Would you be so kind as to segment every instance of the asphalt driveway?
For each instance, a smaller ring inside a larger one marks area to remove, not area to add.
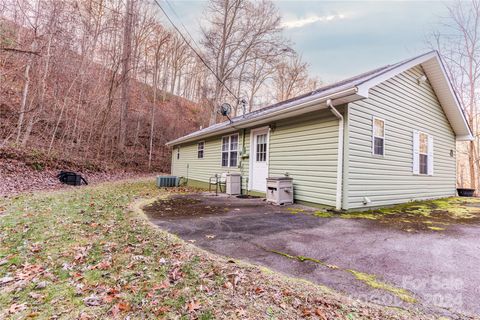
[[[460,318],[466,315],[480,314],[480,225],[455,225],[444,231],[405,232],[368,219],[358,219],[326,218],[298,212],[303,208],[297,206],[283,207],[268,205],[260,199],[240,199],[222,196],[215,197],[197,194],[178,196],[167,202],[159,202],[145,210],[151,221],[161,228],[214,253],[263,265],[292,276],[302,278],[343,292],[355,298],[386,305],[423,309],[427,311]]]

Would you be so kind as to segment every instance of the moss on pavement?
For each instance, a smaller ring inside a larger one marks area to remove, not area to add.
[[[320,218],[330,218],[334,217],[346,219],[361,219],[374,220],[384,226],[400,229],[407,232],[426,231],[443,231],[456,224],[480,224],[480,198],[451,197],[441,199],[422,201],[415,201],[383,208],[354,212],[349,212],[336,214],[323,211],[316,211],[311,214]]]

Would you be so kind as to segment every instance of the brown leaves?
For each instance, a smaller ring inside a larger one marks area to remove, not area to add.
[[[256,294],[260,294],[266,291],[264,289],[260,287],[256,287],[254,290],[254,291]]]
[[[38,293],[34,292],[30,292],[28,295],[33,299],[38,300],[43,299],[44,296]]]
[[[315,315],[316,316],[323,320],[327,320],[327,318],[322,309],[318,307],[314,308],[310,307],[304,307],[306,306],[300,308],[302,316],[303,317],[310,317]]]
[[[171,283],[174,283],[182,278],[183,278],[184,274],[180,269],[178,266],[176,267],[170,271],[169,276]]]
[[[23,311],[27,308],[26,303],[21,303],[23,304],[12,304],[8,310],[9,315],[10,314],[14,314]]]
[[[315,310],[315,314],[321,318],[321,319],[326,320],[327,320],[327,318],[323,311],[321,311],[323,310],[317,307]]]
[[[33,253],[37,253],[41,251],[42,249],[42,247],[40,243],[34,243],[29,246],[29,250]]]
[[[76,263],[83,263],[88,255],[89,252],[91,248],[91,246],[84,246],[82,247],[77,247],[75,248],[76,250],[74,258]]]
[[[199,301],[195,300],[191,300],[187,303],[186,307],[188,311],[189,312],[191,313],[201,308],[201,305]]]
[[[23,269],[16,274],[16,278],[20,280],[30,280],[40,275],[44,272],[44,268],[40,265],[28,264],[23,265]]]
[[[106,303],[110,303],[117,299],[118,293],[119,295],[119,290],[115,288],[112,288],[108,290],[106,294],[103,298],[103,301]]]
[[[78,320],[91,320],[92,318],[91,316],[84,312],[82,312],[78,318]]]
[[[114,317],[118,315],[119,313],[123,312],[127,312],[131,311],[131,307],[129,303],[125,301],[121,301],[121,302],[116,303],[111,310],[111,312]]]
[[[90,270],[96,269],[101,270],[105,270],[110,269],[112,265],[110,261],[106,260],[104,260],[93,266],[89,267]]]
[[[155,308],[154,311],[155,315],[158,316],[162,315],[169,311],[170,311],[170,307],[166,306],[160,306],[162,307]]]

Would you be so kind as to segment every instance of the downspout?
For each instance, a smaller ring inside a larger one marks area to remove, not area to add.
[[[327,99],[326,103],[330,110],[335,116],[339,120],[338,141],[338,145],[337,152],[338,150],[337,161],[337,172],[336,193],[336,210],[342,210],[342,192],[343,170],[343,152],[344,130],[344,118],[342,114],[333,106],[331,99]]]

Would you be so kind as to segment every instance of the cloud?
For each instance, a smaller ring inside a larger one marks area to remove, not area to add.
[[[287,29],[300,28],[304,27],[304,26],[318,22],[329,22],[335,20],[340,20],[345,18],[346,16],[343,14],[331,14],[333,15],[317,16],[318,15],[308,17],[290,20],[285,21],[282,25]]]

